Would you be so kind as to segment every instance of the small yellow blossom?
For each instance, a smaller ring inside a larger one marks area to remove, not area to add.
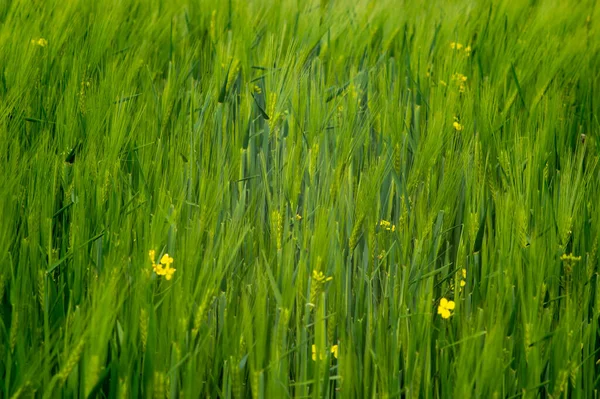
[[[331,347],[331,352],[337,360],[339,351],[338,349],[338,345],[336,344]]]
[[[152,263],[152,267],[154,272],[159,276],[165,276],[165,280],[171,280],[176,269],[171,267],[171,265],[175,260],[167,254],[164,254],[161,258],[159,263],[155,263],[155,258],[156,254],[155,250],[149,250],[149,256]]]
[[[470,46],[466,46],[464,50],[466,55],[469,56],[472,50]]]
[[[452,79],[461,82],[466,82],[468,78],[464,75],[460,73],[456,73],[452,75]]]
[[[317,360],[317,350],[316,345],[313,344],[312,347],[312,360],[315,361]],[[323,360],[325,356],[322,352],[320,353],[319,354],[319,359],[322,360]]]
[[[394,225],[390,222],[382,219],[379,223],[379,226],[388,231],[390,231],[394,232],[396,229],[395,225]]]
[[[463,129],[463,125],[461,125],[458,121],[454,121],[453,123],[453,127],[454,127],[456,131],[462,131]]]
[[[164,275],[164,269],[163,265],[159,264],[152,264],[154,272],[158,275]]]
[[[174,261],[172,257],[171,258],[168,254],[164,254],[160,261],[160,262],[168,268],[173,262]]]
[[[459,50],[463,48],[463,45],[460,43],[455,42],[451,42],[450,45],[451,49],[454,49]]]
[[[465,281],[467,274],[467,272],[465,268],[462,268],[461,270],[461,274],[462,276],[460,281],[460,285],[461,289],[466,286],[466,281]]]
[[[302,220],[302,216],[300,214],[296,214],[295,219],[296,217],[297,222],[298,221]]]
[[[319,353],[318,353],[316,345],[312,344],[312,360],[315,361],[317,360],[317,353],[318,355],[319,360],[324,360],[326,357],[326,351],[319,351]],[[330,349],[330,351],[337,360],[338,357],[338,345],[333,345]]]
[[[177,269],[171,268],[166,268],[164,272],[165,273],[164,275],[166,280],[171,280],[171,279],[173,275],[176,270]]]
[[[36,45],[42,47],[46,47],[48,44],[47,40],[43,38],[38,38],[40,39],[33,39],[31,40],[31,44]]]
[[[452,315],[451,311],[455,309],[455,302],[453,301],[445,299],[447,298],[442,298],[438,307],[438,312],[436,312],[442,316],[442,318],[447,319],[452,316]]]

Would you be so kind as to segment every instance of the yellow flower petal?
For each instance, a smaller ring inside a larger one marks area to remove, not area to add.
[[[446,298],[442,298],[440,301],[440,305],[442,308],[446,308],[448,303],[448,300]]]
[[[153,265],[154,270],[157,275],[165,275],[165,271],[164,267],[160,264],[157,264]]]
[[[160,263],[161,263],[168,267],[169,265],[173,263],[174,259],[167,254],[164,254],[160,261]]]
[[[176,270],[177,269],[167,267],[165,270],[165,276],[167,280],[169,280],[171,279],[173,275]]]
[[[466,283],[465,280],[461,280],[460,282],[460,286],[463,287],[467,284]]]
[[[338,356],[338,345],[333,345],[331,348],[331,354],[332,352],[334,356],[337,360]]]
[[[455,309],[455,302],[453,301],[448,301],[447,304],[446,309],[451,310]]]
[[[445,309],[443,309],[441,314],[442,318],[447,319],[451,316],[451,314],[449,310]]]

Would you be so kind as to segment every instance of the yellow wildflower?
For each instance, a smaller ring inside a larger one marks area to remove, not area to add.
[[[452,315],[451,311],[455,309],[455,302],[453,301],[445,299],[447,298],[442,298],[438,307],[438,312],[436,312],[442,316],[442,318],[447,319],[452,316]]]
[[[463,125],[461,125],[458,121],[454,121],[453,123],[453,127],[454,127],[456,131],[462,131],[463,129]]]
[[[452,75],[452,79],[457,81],[460,82],[466,82],[468,78],[464,75],[460,73],[456,73]]]
[[[48,44],[47,40],[43,38],[38,38],[40,39],[33,39],[31,40],[31,44],[36,45],[42,47],[46,47]]]
[[[297,222],[298,221],[302,220],[302,216],[300,214],[296,214],[295,219],[296,217]]]
[[[173,263],[174,259],[167,254],[164,254],[161,258],[159,263],[155,263],[156,252],[153,249],[149,251],[149,257],[152,263],[152,267],[154,272],[159,276],[165,276],[165,280],[171,280],[174,273],[177,269],[172,268],[171,265]]]
[[[463,287],[466,285],[466,281],[465,280],[461,280],[460,282],[460,286]]]
[[[326,351],[318,351],[316,345],[312,344],[312,360],[315,361],[317,360],[317,354],[319,360],[324,360],[326,357]],[[330,349],[330,351],[337,360],[338,357],[338,345],[333,345]]]
[[[164,266],[163,274],[161,275],[164,275],[166,280],[170,280],[176,270],[176,269],[172,268],[171,265],[173,263],[174,259],[167,254],[165,254],[161,259],[161,264],[165,265]]]
[[[317,350],[316,345],[313,344],[312,347],[312,360],[315,361],[317,360]],[[323,360],[325,356],[323,352],[320,352],[319,355],[319,359],[322,360]]]
[[[153,264],[153,268],[154,272],[158,275],[164,275],[164,269],[163,265],[159,264]]]
[[[176,270],[177,269],[171,268],[166,268],[164,271],[164,275],[166,280],[171,280],[171,279],[173,275]]]
[[[167,254],[164,254],[161,259],[160,262],[168,268],[173,263],[174,259]]]
[[[463,268],[461,272],[462,272],[463,279],[464,278],[466,278],[467,274],[467,272],[465,268]]]
[[[331,352],[337,360],[339,351],[338,349],[338,345],[336,344],[331,347]]]
[[[461,50],[459,49],[463,48],[463,45],[460,43],[455,42],[451,42],[450,45],[451,49]]]
[[[466,55],[469,56],[472,50],[470,46],[466,46],[464,50]]]
[[[394,225],[390,222],[382,219],[379,223],[379,226],[388,231],[395,231],[396,229],[395,225]]]

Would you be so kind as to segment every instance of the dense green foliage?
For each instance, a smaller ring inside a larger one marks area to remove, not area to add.
[[[552,1],[236,0],[5,0],[0,3],[0,221],[0,397],[220,397],[224,398],[409,397],[413,398],[594,397],[600,382],[598,243],[600,239],[600,168],[598,164],[600,121],[600,13],[595,0]],[[173,257],[171,280],[153,271],[149,250]]]

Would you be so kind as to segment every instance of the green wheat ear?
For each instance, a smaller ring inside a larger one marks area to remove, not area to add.
[[[362,232],[362,226],[365,218],[364,215],[360,215],[362,216],[359,216],[353,227],[351,234],[349,238],[349,246],[350,252],[352,252],[356,246],[358,242],[358,240]]]

